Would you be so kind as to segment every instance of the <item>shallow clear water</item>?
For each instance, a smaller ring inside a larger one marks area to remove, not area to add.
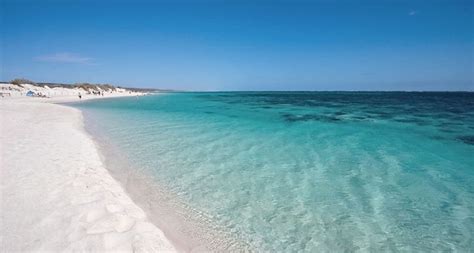
[[[157,182],[165,183],[168,188],[188,202],[191,207],[209,214],[215,221],[236,234],[242,235],[256,249],[266,251],[431,251],[455,250],[468,251],[474,248],[474,93],[292,92],[230,92],[226,93],[171,93],[154,96],[91,101],[77,104],[114,143],[135,167],[151,173]]]

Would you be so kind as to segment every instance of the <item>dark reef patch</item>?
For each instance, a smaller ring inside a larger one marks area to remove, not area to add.
[[[464,136],[458,136],[457,139],[458,139],[465,143],[470,145],[474,145],[474,135],[468,135]]]
[[[437,126],[442,127],[456,127],[463,126],[465,125],[461,122],[456,122],[452,121],[450,122],[442,122],[438,124],[437,125]]]
[[[430,124],[426,121],[418,118],[410,117],[412,118],[398,118],[393,120],[399,122],[404,123],[412,123],[420,125],[428,125]]]
[[[308,121],[314,121],[335,123],[340,122],[370,122],[378,120],[403,123],[421,126],[432,126],[443,132],[468,135],[472,135],[471,131],[474,127],[474,93],[470,92],[308,92],[304,91],[292,92],[238,92],[202,93],[197,95],[204,99],[222,103],[223,108],[226,104],[232,109],[234,104],[245,105],[256,112],[273,113],[273,109],[283,109],[290,105],[291,110],[279,115],[287,122]]]
[[[451,128],[440,128],[439,130],[446,133],[456,133],[459,132]]]
[[[365,120],[369,117],[363,116],[352,116],[351,118],[354,120]]]
[[[322,115],[312,114],[298,115],[290,114],[284,113],[286,114],[282,114],[282,118],[286,121],[289,122],[308,121],[313,121],[330,122],[334,123],[335,122],[341,121],[341,119],[333,116]]]

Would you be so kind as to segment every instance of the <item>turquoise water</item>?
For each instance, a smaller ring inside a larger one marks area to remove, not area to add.
[[[246,240],[256,251],[296,252],[333,251],[473,251],[474,245],[474,93],[293,92],[289,93],[280,92],[226,93],[170,93],[154,96],[90,101],[74,105],[81,109],[127,158],[135,169],[151,173],[154,181],[166,184],[167,188],[185,201],[194,209],[207,213],[215,223]]]

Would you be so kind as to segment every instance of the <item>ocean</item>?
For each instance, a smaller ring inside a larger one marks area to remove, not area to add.
[[[182,234],[220,250],[240,250],[240,246],[250,250],[275,252],[434,251],[472,251],[474,247],[474,93],[449,92],[183,92],[147,96],[85,101],[74,105],[84,113],[88,130],[109,153],[105,158],[120,167],[123,183],[131,188],[128,174],[145,174],[149,184],[161,190],[148,190],[146,194],[136,191],[142,202],[153,207],[149,212],[160,212],[161,225],[166,227],[165,232]],[[164,209],[170,216],[163,216]],[[222,234],[223,239],[214,239]]]

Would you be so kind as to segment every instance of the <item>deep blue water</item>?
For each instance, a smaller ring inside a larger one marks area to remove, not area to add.
[[[195,210],[207,213],[212,221],[244,239],[256,250],[281,252],[306,251],[310,252],[321,251],[473,251],[474,243],[474,93],[369,92],[230,92],[226,93],[169,93],[153,96],[90,101],[75,105],[93,119],[96,128],[100,129],[127,158],[135,169],[150,173],[157,183],[163,184]]]

